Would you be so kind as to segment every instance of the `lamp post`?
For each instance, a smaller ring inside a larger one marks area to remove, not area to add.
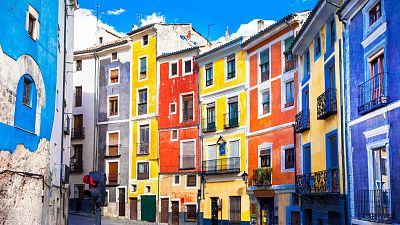
[[[241,176],[243,181],[246,183],[246,187],[247,187],[248,177],[248,173],[245,172],[247,171],[244,171]]]

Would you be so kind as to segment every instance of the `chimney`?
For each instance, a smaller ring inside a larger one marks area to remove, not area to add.
[[[264,21],[262,20],[258,20],[257,23],[257,32],[259,32],[264,29]]]
[[[230,41],[230,35],[229,30],[227,25],[225,35],[226,41]]]

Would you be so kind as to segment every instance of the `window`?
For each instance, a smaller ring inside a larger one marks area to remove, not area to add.
[[[379,21],[379,17],[380,19],[382,15],[381,5],[381,1],[379,1],[374,7],[373,6],[369,12],[369,25],[370,25],[374,24],[378,19]]]
[[[197,185],[197,175],[193,174],[189,175],[187,175],[186,186],[187,187],[196,187]]]
[[[184,74],[191,74],[192,72],[192,60],[185,60],[184,63]]]
[[[83,145],[81,144],[77,145],[73,145],[72,148],[71,156],[70,161],[70,172],[81,172],[83,171],[82,156]]]
[[[239,196],[230,196],[229,199],[229,217],[230,223],[236,223],[240,224],[241,220],[241,197]]]
[[[103,42],[103,37],[99,37],[99,44],[102,44]]]
[[[196,167],[195,164],[195,151],[196,153],[195,141],[183,141],[185,142],[181,142],[181,148],[180,165],[180,169],[192,169]]]
[[[147,57],[143,57],[139,59],[140,63],[139,61],[140,67],[139,76],[139,80],[146,79],[147,75]]]
[[[261,167],[271,167],[271,149],[267,148],[268,149],[262,149],[259,154]]]
[[[26,22],[25,27],[30,38],[31,38],[35,41],[37,40],[40,32],[39,31],[40,25],[39,27],[39,22],[38,17],[39,15],[37,11],[30,5],[29,4],[26,14]]]
[[[145,186],[145,192],[146,194],[151,193],[151,186]]]
[[[284,149],[284,156],[285,158],[284,169],[293,169],[294,167],[294,148],[287,148],[289,149]]]
[[[188,94],[190,95],[183,95],[182,98],[182,121],[185,122],[193,121],[193,94]]]
[[[175,103],[170,103],[169,106],[169,114],[176,114],[176,103],[174,102]]]
[[[114,132],[112,133],[108,133],[108,152],[107,156],[118,156],[119,152],[119,132]]]
[[[118,116],[118,96],[111,96],[113,97],[109,97],[109,116]]]
[[[235,127],[239,125],[239,121],[238,118],[239,114],[238,109],[238,97],[236,96],[234,97],[228,98],[228,113],[226,117],[226,128],[229,127]]]
[[[327,32],[327,40],[329,44],[329,46],[327,44],[327,51],[329,47],[331,50],[334,46],[336,38],[335,23],[335,19],[333,18],[329,23],[327,27],[328,31]]]
[[[112,53],[112,60],[117,60],[118,58],[117,52],[113,52],[115,53]]]
[[[174,175],[173,178],[173,184],[175,185],[179,185],[180,183],[180,175]]]
[[[308,79],[310,75],[310,53],[311,52],[307,51],[304,56],[304,80]]]
[[[83,195],[84,185],[82,184],[75,184],[74,187],[74,198],[77,199],[83,199]]]
[[[170,77],[174,77],[178,75],[178,63],[176,62],[169,64],[171,65],[170,68]]]
[[[77,60],[76,63],[76,71],[82,71],[82,60]]]
[[[196,205],[194,204],[187,204],[186,207],[186,213],[185,220],[188,221],[195,221],[197,220],[197,216]]]
[[[139,90],[138,93],[139,100],[138,103],[138,115],[142,115],[147,114],[147,89],[142,89],[144,90]]]
[[[387,147],[382,147],[380,148],[372,149],[372,163],[368,165],[372,166],[372,173],[373,189],[378,190],[376,189],[381,189],[386,190],[389,188],[388,183],[389,178],[388,155],[386,148]]]
[[[140,131],[139,135],[140,135],[139,139],[140,141],[138,150],[138,154],[142,155],[149,154],[149,125],[140,125],[139,128]]]
[[[148,45],[148,35],[144,35],[142,38],[143,47],[144,46]]]
[[[270,91],[268,90],[262,93],[262,115],[264,115],[270,113]]]
[[[174,141],[178,140],[178,130],[171,130],[171,140]]]
[[[137,185],[135,184],[131,184],[131,192],[135,193],[136,191],[137,193]]]
[[[208,64],[207,64],[205,68],[206,76],[206,87],[209,86],[213,85],[213,67],[212,63]]]
[[[215,111],[215,103],[211,103],[206,106],[206,108],[207,114],[205,128],[208,132],[209,131],[215,130],[216,126]]]
[[[24,79],[23,94],[23,101],[22,101],[25,106],[31,107],[31,91],[32,81],[25,77]]]
[[[295,58],[292,53],[291,46],[294,39],[294,37],[292,36],[284,41],[284,45],[285,49],[283,55],[284,53],[285,63],[285,72],[287,72],[294,69],[295,67]]]
[[[137,165],[137,180],[144,180],[149,179],[149,162],[139,162]]]
[[[290,81],[285,84],[285,97],[286,99],[285,108],[288,107],[293,106],[294,104],[294,80]]]
[[[75,107],[79,107],[82,106],[82,88],[81,86],[77,86],[76,88],[75,86]]]
[[[29,15],[28,30],[29,36],[33,39],[34,39],[35,31],[36,18],[31,14]]]
[[[261,52],[260,53],[260,64],[261,78],[261,82],[265,82],[265,81],[269,80],[270,72],[270,64],[269,53],[269,49],[267,49]]]
[[[109,162],[108,165],[108,176],[107,180],[109,184],[118,184],[118,162]]]
[[[115,69],[110,69],[110,83],[113,84],[118,83],[119,81],[119,69],[117,68]]]
[[[235,60],[235,56],[234,54],[227,57],[227,79],[231,79],[235,77],[235,73],[236,65]]]
[[[320,56],[321,52],[321,41],[320,34],[318,33],[314,40],[314,60],[315,60]]]

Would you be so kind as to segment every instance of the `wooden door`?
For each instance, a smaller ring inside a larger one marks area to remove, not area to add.
[[[171,202],[172,214],[172,225],[178,225],[179,223],[179,202],[177,201],[173,201]]]
[[[147,196],[148,195],[144,195],[142,196],[141,197],[141,220],[144,221],[151,222],[155,222],[156,220],[156,196],[151,195]]]
[[[165,199],[161,199],[161,223],[168,223],[169,221],[169,199],[167,198],[163,198]]]
[[[119,191],[119,216],[125,217],[125,188],[120,188],[118,189]]]
[[[133,220],[137,220],[137,198],[130,198],[130,219]]]
[[[211,198],[211,219],[212,221],[211,220],[212,225],[218,225],[218,198]]]
[[[291,212],[291,225],[300,225],[300,212]]]

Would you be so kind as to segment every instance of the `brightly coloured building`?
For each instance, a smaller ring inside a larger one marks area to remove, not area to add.
[[[131,131],[130,174],[130,186],[128,194],[129,198],[131,218],[145,221],[154,222],[157,220],[157,210],[159,191],[159,160],[158,115],[158,96],[161,94],[159,89],[160,81],[160,66],[156,58],[162,54],[180,50],[199,45],[204,45],[208,42],[192,28],[191,24],[150,24],[134,30],[128,33],[132,40],[131,83]]]
[[[345,69],[344,81],[345,85],[344,91],[346,103],[346,134],[349,192],[348,210],[351,218],[351,224],[400,224],[400,177],[395,173],[400,167],[400,139],[399,135],[400,119],[400,79],[399,75],[400,67],[399,47],[400,43],[399,32],[400,17],[399,13],[400,5],[398,1],[392,0],[350,0],[343,5],[339,13],[345,27],[344,37]]]
[[[242,37],[216,47],[198,56],[196,60],[199,65],[200,75],[199,80],[202,124],[201,124],[202,132],[201,136],[202,148],[202,209],[204,216],[204,224],[237,223],[248,224],[250,220],[249,201],[245,183],[240,176],[246,169],[246,160],[247,156],[246,145],[246,136],[245,132],[246,122],[246,52],[241,49]]]
[[[160,202],[159,206],[160,218],[160,223],[179,224],[197,224],[197,213],[199,209],[199,201],[198,196],[200,185],[199,173],[201,166],[201,147],[199,139],[199,125],[200,117],[199,113],[198,70],[194,57],[199,54],[200,48],[197,46],[170,53],[166,53],[158,57],[160,68],[160,80],[159,91],[158,102],[159,112],[158,116],[159,130],[160,191]]]
[[[300,196],[301,211],[303,224],[346,224],[345,201],[345,154],[342,139],[343,134],[342,119],[342,90],[341,79],[342,71],[342,25],[336,14],[339,0],[329,2],[320,0],[316,5],[294,41],[293,46],[293,53],[299,56],[299,85],[297,113],[295,119],[295,129],[298,136],[298,141],[301,147],[300,168],[296,175],[296,191]]]
[[[266,225],[275,224],[300,224],[300,209],[295,192],[295,154],[300,151],[295,151],[293,127],[297,104],[295,97],[298,89],[296,60],[291,51],[291,45],[295,35],[310,12],[303,12],[289,15],[272,25],[265,28],[260,24],[261,30],[242,44],[243,48],[247,51],[248,73],[246,77],[248,86],[247,93],[248,98],[247,105],[248,118],[247,125],[248,152],[247,157],[248,163],[249,185],[248,191],[250,198],[251,219],[254,224]]]

